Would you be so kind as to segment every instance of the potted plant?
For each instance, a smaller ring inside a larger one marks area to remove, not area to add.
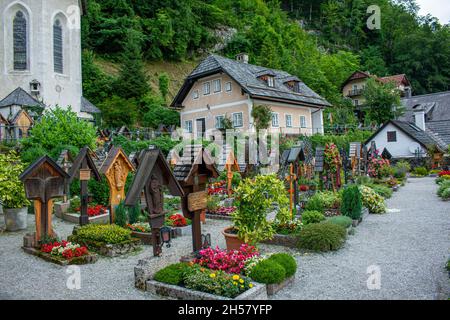
[[[283,182],[278,179],[274,173],[270,175],[261,175],[257,176],[253,179],[248,178],[242,181],[235,191],[235,198],[236,210],[232,215],[233,226],[226,228],[223,232],[229,250],[238,250],[242,244],[247,243],[253,244],[264,240],[271,239],[274,233],[273,227],[271,222],[267,220],[267,215],[272,208],[272,203],[277,203],[280,210],[277,216],[286,216],[287,209],[289,202]]]
[[[8,154],[0,154],[0,201],[2,204],[5,218],[6,230],[9,231],[15,231],[22,230],[27,228],[27,207],[30,203],[26,197],[23,184],[19,179],[19,175],[24,171],[24,166],[19,157],[14,151]]]

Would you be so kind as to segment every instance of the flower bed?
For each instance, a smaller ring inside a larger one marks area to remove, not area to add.
[[[213,183],[208,186],[208,195],[227,195],[227,192],[226,181],[221,181],[219,182]]]
[[[206,213],[209,218],[221,220],[231,220],[232,218],[232,212],[233,214],[236,210],[236,207],[234,206],[227,207],[223,206],[221,206],[219,207],[213,211],[210,210]]]
[[[369,212],[372,213],[377,214],[386,213],[386,206],[384,200],[384,198],[378,194],[372,189],[369,187],[365,186],[361,186],[360,188],[361,192],[362,200],[364,206],[368,208]]]
[[[134,238],[131,235],[131,230],[125,229],[115,225],[100,225],[91,224],[81,227],[75,226],[73,233],[68,239],[70,241],[82,244],[102,255],[113,257],[129,253],[139,249],[141,243],[140,239]]]
[[[127,228],[131,230],[131,236],[137,238],[141,240],[142,244],[147,245],[151,245],[152,243],[152,237],[151,228],[149,223],[142,222],[138,222],[138,223],[131,224],[127,224]]]

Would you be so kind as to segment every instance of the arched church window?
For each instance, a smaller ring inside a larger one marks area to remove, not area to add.
[[[18,11],[15,16],[13,22],[13,39],[14,61],[14,70],[27,70],[28,66],[27,57],[27,21],[23,12],[22,11]]]
[[[63,74],[63,33],[61,21],[58,19],[54,22],[53,29],[53,42],[54,64],[54,72]]]

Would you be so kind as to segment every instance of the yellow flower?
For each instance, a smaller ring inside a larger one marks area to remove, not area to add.
[[[239,278],[239,275],[233,275],[232,279],[233,277],[233,280],[239,280],[240,276]]]
[[[243,289],[244,289],[244,286],[243,285],[239,286]]]
[[[216,274],[215,273],[211,273],[210,276],[211,278],[215,278],[216,276]]]
[[[234,285],[238,285],[238,283],[237,282],[233,282]]]
[[[243,281],[245,280],[241,279],[238,281],[242,284],[245,282]]]
[[[253,286],[253,284],[251,282],[249,285],[249,288],[252,288]]]

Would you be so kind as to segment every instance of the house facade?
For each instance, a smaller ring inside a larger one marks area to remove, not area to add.
[[[81,118],[92,119],[94,114],[100,111],[82,97],[81,42],[80,19],[83,8],[83,1],[77,0],[0,0],[0,7],[1,22],[0,41],[2,48],[0,52],[0,99],[4,99],[18,88],[22,89],[46,106],[51,108],[58,105],[64,108],[70,106]]]
[[[240,55],[234,60],[215,55],[211,55],[200,63],[187,78],[170,106],[180,109],[181,124],[185,130],[198,136],[215,129],[221,129],[225,118],[229,119],[236,130],[249,131],[255,131],[254,120],[252,116],[252,111],[255,106],[262,105],[269,106],[272,111],[272,117],[271,130],[278,131],[283,134],[304,134],[323,133],[323,109],[330,106],[328,102],[310,89],[300,79],[283,71],[248,64],[248,56]]]

